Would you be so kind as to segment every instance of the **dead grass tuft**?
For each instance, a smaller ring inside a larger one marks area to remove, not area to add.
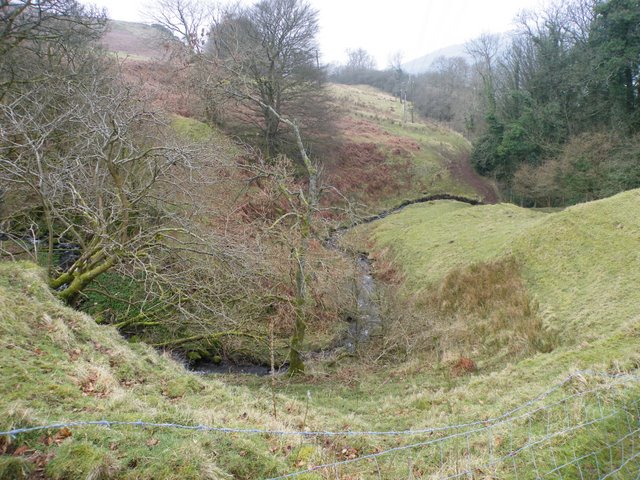
[[[397,285],[401,283],[403,279],[403,275],[398,269],[391,256],[389,247],[387,247],[375,251],[371,256],[375,266],[375,275],[376,279],[387,284]]]
[[[470,266],[453,270],[445,276],[437,289],[428,293],[422,301],[437,317],[436,325],[443,330],[441,337],[442,351],[464,349],[482,354],[488,357],[500,352],[515,357],[525,356],[538,352],[550,352],[555,344],[554,335],[544,327],[537,303],[530,296],[521,278],[520,267],[513,257],[505,257],[494,261],[475,263]]]
[[[342,145],[336,154],[336,160],[327,165],[327,178],[329,183],[345,195],[349,197],[355,197],[366,203],[371,203],[383,199],[397,197],[399,193],[405,190],[415,183],[413,168],[408,152],[391,162],[389,154],[384,152],[378,144],[371,142],[347,142]]]
[[[392,357],[403,361],[417,355],[428,359],[434,363],[447,365],[454,377],[475,371],[480,365],[483,370],[503,367],[506,363],[540,352],[544,353],[551,352],[557,343],[557,334],[546,325],[535,301],[530,296],[521,278],[520,266],[511,256],[492,261],[477,263],[450,271],[438,285],[408,298],[398,293],[404,284],[394,269],[385,267],[394,263],[380,250],[377,255],[383,260],[375,259],[376,275],[390,279],[387,290],[383,296],[384,303],[383,310],[387,322],[386,331],[394,333],[383,337],[373,349],[369,357],[379,359]]]

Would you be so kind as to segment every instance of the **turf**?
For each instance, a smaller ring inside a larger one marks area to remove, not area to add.
[[[96,325],[90,317],[61,306],[45,286],[40,269],[28,263],[0,263],[0,394],[1,428],[24,427],[65,420],[126,420],[233,426],[243,428],[358,430],[424,428],[492,417],[520,405],[577,370],[589,369],[613,373],[635,371],[640,363],[637,347],[640,330],[639,272],[640,224],[636,214],[640,191],[631,191],[615,197],[553,213],[530,211],[507,205],[473,207],[445,201],[412,207],[361,229],[359,239],[369,237],[374,253],[386,250],[399,270],[397,299],[425,296],[445,282],[468,274],[490,279],[504,271],[519,275],[526,290],[538,303],[545,325],[561,332],[551,351],[536,351],[522,357],[499,356],[500,362],[477,357],[477,371],[458,375],[445,357],[438,361],[427,355],[428,345],[419,346],[403,359],[384,357],[372,362],[367,356],[310,362],[308,377],[296,380],[231,376],[224,379],[199,377],[144,345],[127,343],[110,327]],[[197,433],[160,429],[81,427],[0,439],[0,473],[18,478],[39,475],[57,479],[88,478],[266,478],[325,462],[351,458],[407,443],[408,439],[364,437],[319,437],[310,439]],[[416,477],[435,470],[451,472],[435,450],[419,449],[420,455],[392,455],[377,462],[360,462],[341,471],[347,478],[405,478],[409,462]],[[595,450],[627,427],[614,422],[554,443],[556,460]],[[539,426],[515,422],[499,433],[512,442],[526,442]],[[594,384],[592,378],[569,383],[560,393],[569,394]],[[442,453],[453,458],[468,447],[451,440]],[[586,397],[577,414],[593,415],[599,404]],[[490,453],[479,439],[472,447],[480,465]],[[516,462],[503,464],[496,478],[512,478]],[[536,460],[538,468],[550,467],[549,445]],[[532,468],[530,461],[518,458],[520,473]],[[544,421],[568,422],[566,411]],[[412,311],[406,303],[405,321],[416,321]],[[389,331],[387,339],[400,338],[403,330]],[[595,462],[609,462],[606,450]],[[326,471],[305,478],[324,478]],[[495,446],[507,453],[509,445]]]
[[[505,204],[475,207],[457,202],[438,202],[410,207],[367,228],[377,248],[392,248],[394,259],[406,275],[406,288],[411,292],[432,288],[452,269],[511,255],[522,265],[522,273],[528,289],[538,301],[551,322],[574,341],[591,340],[601,337],[603,331],[614,331],[640,315],[640,290],[636,288],[640,280],[639,258],[640,244],[640,220],[636,213],[640,200],[640,191],[635,190],[607,199],[576,206],[557,213],[543,213]]]
[[[61,421],[113,419],[132,421],[172,422],[190,425],[236,424],[293,427],[273,420],[268,413],[269,403],[243,389],[227,387],[213,379],[207,380],[186,371],[181,365],[141,344],[129,344],[113,328],[97,326],[90,317],[60,305],[47,288],[39,268],[29,263],[0,263],[0,366],[2,381],[0,385],[0,429],[32,426]],[[39,474],[56,479],[99,478],[153,479],[166,478],[227,478],[229,474],[238,478],[254,478],[274,473],[283,460],[272,459],[267,441],[259,437],[237,438],[187,433],[178,431],[124,427],[116,429],[72,427],[69,431],[58,429],[22,435],[17,440],[2,437],[0,451],[14,453],[13,457],[0,456],[0,469],[15,471],[27,469],[16,463],[27,458],[41,466]]]

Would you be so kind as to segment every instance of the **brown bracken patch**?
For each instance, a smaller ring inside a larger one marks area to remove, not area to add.
[[[460,376],[476,372],[477,370],[477,366],[475,362],[471,359],[467,357],[461,357],[453,364],[451,371],[454,376]]]

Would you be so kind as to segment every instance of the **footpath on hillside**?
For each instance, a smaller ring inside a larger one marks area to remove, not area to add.
[[[454,179],[472,186],[475,191],[480,195],[485,203],[493,204],[498,203],[500,199],[495,187],[489,180],[479,175],[473,168],[470,162],[469,155],[465,153],[448,162],[447,167]]]

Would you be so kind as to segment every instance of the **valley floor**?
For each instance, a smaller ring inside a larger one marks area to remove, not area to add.
[[[97,326],[91,318],[60,305],[46,288],[39,269],[27,263],[0,264],[1,383],[0,388],[0,478],[121,478],[125,479],[272,478],[636,478],[640,469],[639,426],[638,338],[640,334],[640,224],[636,214],[640,191],[631,191],[601,201],[580,205],[552,214],[526,210],[507,204],[472,206],[448,200],[413,206],[355,231],[344,241],[370,249],[386,321],[383,330],[353,356],[335,356],[310,363],[306,377],[198,376],[142,344],[125,343],[112,327]],[[72,422],[105,420],[127,424],[78,425]],[[73,424],[35,431],[30,428],[68,422]]]

